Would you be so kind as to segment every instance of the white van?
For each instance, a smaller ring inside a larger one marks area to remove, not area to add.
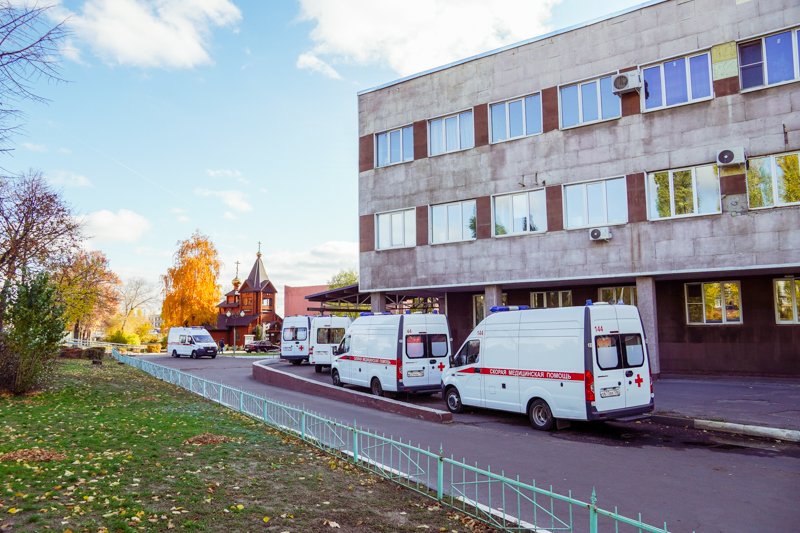
[[[193,326],[189,327],[171,327],[168,333],[168,337],[167,352],[174,357],[179,357],[187,355],[194,359],[204,356],[209,356],[213,359],[217,354],[217,345],[206,329],[201,326]]]
[[[310,348],[309,335],[311,328],[311,316],[290,316],[284,318],[282,327],[281,344],[281,353],[280,358],[288,361],[295,365],[300,365],[304,360],[308,361]]]
[[[330,367],[332,362],[333,352],[339,345],[352,321],[349,317],[335,316],[317,316],[312,318],[311,323],[311,330],[309,354],[309,363],[315,366],[315,372],[320,373],[326,367]]]
[[[450,411],[459,413],[464,405],[527,413],[533,427],[542,430],[551,430],[558,420],[603,420],[633,416],[654,411],[654,396],[641,318],[636,306],[596,304],[587,306],[530,310],[525,306],[492,308],[493,313],[484,319],[468,337],[443,377],[443,396]]]
[[[449,367],[449,359],[451,339],[446,316],[437,314],[381,314],[363,313],[350,326],[336,351],[331,370],[333,384],[339,386],[350,384],[369,387],[373,394],[380,396],[386,391],[438,392],[441,388],[442,372]]]

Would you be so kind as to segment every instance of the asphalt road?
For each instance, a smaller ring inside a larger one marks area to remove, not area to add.
[[[668,523],[670,531],[766,532],[796,530],[800,517],[800,446],[658,425],[650,422],[628,423],[575,423],[567,430],[545,433],[531,429],[525,416],[482,410],[456,415],[452,424],[438,424],[420,421],[261,384],[251,378],[252,359],[221,358],[196,360],[151,356],[152,361],[280,401],[300,406],[348,424],[356,422],[362,427],[436,450],[442,447],[446,454],[510,476],[519,475],[522,481],[536,480],[537,485],[552,485],[555,491],[565,493],[571,489],[574,497],[588,500],[593,488],[597,491],[599,506],[608,509],[616,507],[621,514],[634,517],[640,512],[644,521],[653,524]],[[327,373],[315,376],[311,366],[296,367],[278,362],[280,367],[325,381],[330,379]],[[414,399],[432,407],[444,408],[440,398],[435,395],[428,398]]]

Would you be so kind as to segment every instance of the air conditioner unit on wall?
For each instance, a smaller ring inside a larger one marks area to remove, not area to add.
[[[735,147],[731,148],[722,149],[717,152],[716,159],[717,164],[721,166],[733,165],[737,165],[745,163],[745,152],[743,147]]]
[[[609,240],[613,237],[609,227],[599,227],[597,228],[591,228],[589,233],[589,237],[591,241]]]
[[[618,95],[635,91],[642,87],[642,83],[641,76],[638,70],[618,74],[613,77],[612,83],[613,87],[612,92]]]

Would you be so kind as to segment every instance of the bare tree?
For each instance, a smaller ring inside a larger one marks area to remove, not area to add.
[[[156,301],[158,297],[158,292],[154,285],[143,278],[131,278],[125,282],[120,289],[121,303],[123,310],[123,320],[121,329],[123,332],[128,319],[135,309]]]

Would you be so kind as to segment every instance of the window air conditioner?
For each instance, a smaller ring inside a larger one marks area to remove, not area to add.
[[[641,76],[638,70],[636,71],[627,72],[614,75],[612,83],[613,87],[612,92],[618,95],[635,91],[642,87],[642,83]]]
[[[745,164],[745,153],[743,147],[735,147],[733,148],[728,148],[719,150],[716,156],[716,161],[718,165],[723,166]]]
[[[612,238],[612,235],[609,227],[599,227],[597,228],[591,228],[589,234],[590,241],[609,240]]]

